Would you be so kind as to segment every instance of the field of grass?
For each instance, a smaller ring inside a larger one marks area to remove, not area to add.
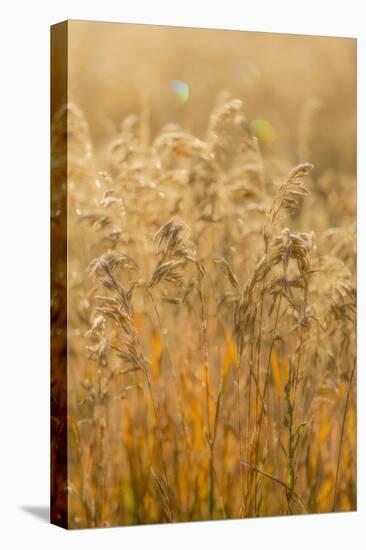
[[[68,525],[76,528],[356,510],[356,302],[355,44],[354,40],[73,22],[69,27],[69,103],[55,113],[52,130],[54,179],[59,166],[57,152],[65,137],[63,130],[67,119],[68,369],[67,415],[68,453]],[[52,222],[57,226],[65,194],[53,195]],[[56,296],[52,297],[54,316],[61,315]],[[64,272],[59,274],[59,285],[63,285]]]

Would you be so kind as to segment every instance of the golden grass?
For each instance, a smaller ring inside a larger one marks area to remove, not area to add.
[[[84,527],[247,517],[354,510],[356,506],[355,311],[355,175],[318,169],[307,156],[291,168],[291,151],[283,161],[258,140],[239,99],[221,93],[207,121],[207,132],[199,138],[180,125],[169,123],[154,136],[145,111],[125,117],[117,133],[112,132],[104,146],[94,147],[85,115],[73,102],[60,109],[58,121],[68,116],[69,390],[68,394],[69,526]],[[311,134],[309,116],[300,115],[299,151],[309,155]],[[53,140],[59,139],[57,118],[53,128]],[[60,208],[55,197],[53,212]]]

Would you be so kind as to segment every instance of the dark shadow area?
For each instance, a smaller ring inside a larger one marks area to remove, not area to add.
[[[25,512],[32,515],[37,518],[44,522],[49,523],[50,521],[50,510],[49,506],[34,506],[31,505],[27,506],[20,506],[20,509]]]

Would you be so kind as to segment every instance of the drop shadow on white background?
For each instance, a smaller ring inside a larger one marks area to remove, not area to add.
[[[49,523],[50,521],[50,508],[51,507],[47,506],[23,505],[18,508],[22,511],[42,521],[42,522]]]

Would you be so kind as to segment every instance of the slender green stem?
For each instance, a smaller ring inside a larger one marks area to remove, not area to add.
[[[202,281],[202,274],[197,264],[198,282],[198,291],[200,300],[201,312],[201,324],[204,361],[205,382],[206,406],[207,428],[207,439],[209,447],[209,471],[210,471],[208,487],[209,499],[209,507],[210,517],[213,518],[214,508],[214,468],[213,445],[211,430],[209,403],[210,398],[209,395],[209,361],[208,346],[207,323],[207,317],[205,299]]]
[[[165,485],[166,485],[167,500],[169,509],[170,517],[170,521],[174,522],[174,516],[172,503],[168,480],[167,469],[165,460],[164,455],[163,443],[162,432],[158,415],[154,397],[151,383],[149,375],[145,367],[143,370],[149,391],[151,401],[153,409],[155,422],[158,435],[158,441],[161,458],[163,469]]]
[[[247,463],[250,459],[250,438],[251,416],[251,408],[252,404],[251,399],[252,379],[254,376],[253,368],[254,356],[254,340],[255,324],[255,320],[254,320],[252,329],[250,349],[250,368],[248,384],[248,398],[247,421]]]
[[[266,368],[264,387],[262,395],[263,399],[258,422],[257,434],[256,445],[256,463],[258,459],[258,450],[262,424],[265,411],[265,401],[267,390],[269,378],[270,369],[272,353],[276,334],[278,324],[280,308],[282,302],[283,290],[282,288],[280,295],[277,308],[275,321],[272,333],[272,337]]]
[[[260,375],[260,364],[261,354],[262,332],[263,313],[264,303],[264,278],[263,280],[261,290],[261,302],[260,307],[259,324],[259,328],[257,346],[257,355],[256,374],[256,378],[259,389]],[[257,424],[258,420],[259,397],[257,391],[256,396],[256,405],[255,409],[256,413],[255,420],[255,424]]]

